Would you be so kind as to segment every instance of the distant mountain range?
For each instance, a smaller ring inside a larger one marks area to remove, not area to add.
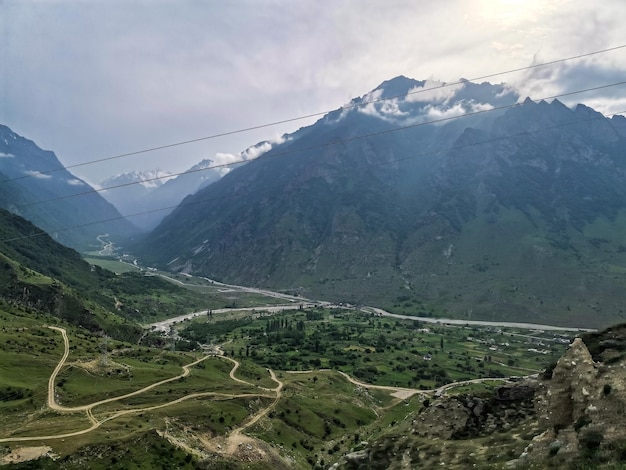
[[[273,143],[265,141],[245,149],[238,155],[229,156],[237,162],[231,164],[223,163],[218,165],[212,159],[205,159],[180,174],[174,175],[158,170],[151,170],[140,172],[135,171],[108,178],[100,183],[100,188],[113,188],[100,193],[137,226],[146,232],[155,228],[183,199],[216,181],[233,169],[243,164],[247,160],[257,157],[272,148]]]
[[[98,245],[96,238],[99,234],[107,233],[114,239],[118,241],[138,233],[136,227],[122,217],[117,210],[93,189],[89,184],[65,170],[53,152],[40,149],[35,143],[15,133],[7,127],[0,125],[0,207],[26,218],[45,231],[58,241],[81,251],[91,249]],[[79,193],[88,193],[73,197],[68,197]]]
[[[470,319],[513,320],[588,326],[604,325],[622,318],[626,294],[626,118],[619,116],[608,119],[584,105],[571,110],[558,101],[535,103],[529,100],[514,106],[519,98],[508,86],[465,81],[449,86],[399,77],[385,82],[371,92],[290,135],[257,160],[252,161],[191,196],[135,248],[143,257],[164,267],[230,282],[296,290],[308,296],[383,306],[393,310]]]
[[[100,188],[114,188],[109,190],[102,191],[101,194],[137,226],[144,231],[150,231],[187,196],[221,178],[222,174],[218,169],[209,169],[212,164],[212,160],[206,159],[192,167],[182,174],[177,176],[159,170],[137,171],[122,174],[106,179],[100,183]]]

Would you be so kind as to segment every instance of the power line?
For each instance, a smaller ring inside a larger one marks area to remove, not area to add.
[[[525,135],[531,135],[538,132],[570,126],[603,119],[613,116],[626,113],[626,109],[625,110],[606,115],[601,114],[597,117],[573,121],[553,126],[543,127],[535,131],[525,131],[476,142],[465,144],[456,145],[445,149],[441,149],[417,154],[387,162],[381,162],[377,164],[381,166],[395,163],[438,153],[444,150],[447,151],[457,150],[474,146],[482,145]],[[164,207],[120,216],[107,219],[60,228],[50,232],[63,232],[83,227],[120,220],[126,218],[130,218],[166,210],[172,210],[184,206],[189,206],[193,204],[200,204],[215,201],[221,199],[227,199],[233,196],[220,196],[189,202],[183,202],[177,205]],[[36,233],[7,239],[0,240],[0,244],[25,239],[38,237],[44,235],[50,235],[45,231],[41,231]],[[519,106],[523,104],[514,105]]]
[[[334,110],[328,110],[263,124],[247,127],[197,138],[115,155],[66,166],[62,166],[56,169],[29,174],[0,181],[2,183],[48,174],[60,171],[127,157],[190,144],[265,128],[325,115]],[[464,80],[447,83],[437,86],[410,91],[404,95],[398,95],[384,98],[380,98],[342,106],[341,110],[349,110],[370,104],[398,99],[407,96],[445,88],[465,83],[467,81],[476,81],[521,71],[534,69],[555,64],[618,50],[626,48],[626,44],[564,58],[517,68]]]
[[[515,103],[513,104],[465,113],[464,115],[452,116],[393,128],[343,139],[334,140],[330,142],[302,148],[288,150],[281,152],[265,153],[253,158],[240,160],[226,164],[222,164],[196,169],[188,170],[184,172],[171,174],[150,178],[140,181],[129,182],[102,188],[93,188],[89,190],[30,203],[26,204],[16,205],[17,208],[26,208],[42,204],[100,192],[158,180],[166,178],[177,177],[183,175],[245,163],[260,159],[280,156],[342,144],[357,140],[424,126],[434,124],[439,124],[462,118],[474,116],[491,112],[504,110],[520,106],[524,103]],[[626,81],[623,81],[560,94],[533,100],[534,101],[542,101],[554,99],[561,97],[593,91],[626,84]]]

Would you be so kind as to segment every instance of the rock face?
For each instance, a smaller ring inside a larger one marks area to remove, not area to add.
[[[423,437],[446,439],[465,439],[489,435],[495,432],[507,431],[534,413],[532,402],[535,393],[536,383],[529,381],[524,383],[498,387],[492,397],[479,397],[468,395],[461,395],[437,401],[414,419],[414,434]]]
[[[611,359],[605,362],[595,362],[584,339],[577,338],[557,363],[550,379],[544,381],[536,401],[537,413],[547,426],[547,430],[534,438],[519,460],[524,464],[531,463],[550,462],[557,466],[583,461],[594,465],[621,460],[624,456],[626,433],[623,422],[626,418],[626,394],[624,384],[626,376],[626,361],[617,349],[603,348],[601,354]],[[600,337],[590,335],[587,340],[590,344],[607,346],[624,344],[620,338],[606,338],[606,333]]]
[[[503,447],[517,440],[510,435],[518,433],[517,429],[535,420],[535,409],[533,400],[538,383],[531,379],[518,383],[511,383],[497,388],[493,394],[444,396],[423,403],[424,407],[421,411],[408,415],[402,424],[370,442],[361,442],[362,448],[345,455],[333,468],[356,470],[415,468],[433,468],[444,465],[448,468],[468,468],[490,460],[484,448],[486,441],[495,447]],[[467,453],[468,446],[474,450],[471,456]]]
[[[580,338],[576,338],[569,349],[566,355],[559,360],[553,372],[551,383],[547,393],[547,417],[554,429],[562,429],[572,425],[580,420],[585,419],[591,397],[591,391],[595,390],[594,383],[597,378],[596,366],[586,346]]]

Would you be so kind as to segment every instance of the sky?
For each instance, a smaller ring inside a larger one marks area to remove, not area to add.
[[[48,150],[53,150],[64,165],[75,165],[118,155],[333,110],[397,75],[448,82],[474,78],[614,47],[626,45],[626,3],[622,0],[438,0],[131,0],[0,0],[0,123]],[[70,168],[73,173],[93,184],[119,173],[152,169],[178,173],[207,158],[223,163],[239,158],[240,152],[262,140],[278,141],[280,136],[316,121],[310,118],[113,160]],[[525,97],[538,98],[626,80],[626,48],[593,56],[490,78],[493,83],[507,82]],[[626,112],[626,85],[562,99],[569,105],[582,102],[604,113]]]

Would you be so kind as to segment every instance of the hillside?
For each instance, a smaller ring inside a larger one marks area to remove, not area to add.
[[[300,291],[303,295],[359,304],[373,304],[399,312],[472,319],[513,320],[590,327],[607,325],[624,317],[626,208],[626,119],[620,116],[607,119],[584,105],[571,110],[558,101],[534,103],[531,99],[512,107],[518,97],[505,86],[466,82],[421,93],[430,83],[399,77],[384,83],[351,105],[392,97],[396,98],[333,111],[311,126],[298,130],[259,159],[233,171],[219,181],[189,197],[134,249],[145,259],[160,266],[234,283]],[[424,122],[465,114],[462,118],[425,126]]]
[[[94,333],[105,334],[121,339],[139,338],[142,332],[139,323],[151,319],[178,315],[186,311],[195,311],[211,306],[215,299],[210,300],[203,294],[184,289],[157,277],[147,277],[138,273],[129,273],[118,275],[85,262],[78,252],[53,240],[25,219],[0,209],[0,298],[14,305],[27,310],[31,314],[49,314],[69,323],[86,329]]]
[[[98,246],[96,238],[99,234],[109,233],[117,242],[137,233],[137,228],[120,216],[119,212],[89,185],[66,170],[53,152],[42,150],[34,142],[16,134],[8,127],[0,125],[0,207],[22,216],[53,236],[57,241],[81,251]],[[74,194],[82,194],[75,197],[68,197]]]

